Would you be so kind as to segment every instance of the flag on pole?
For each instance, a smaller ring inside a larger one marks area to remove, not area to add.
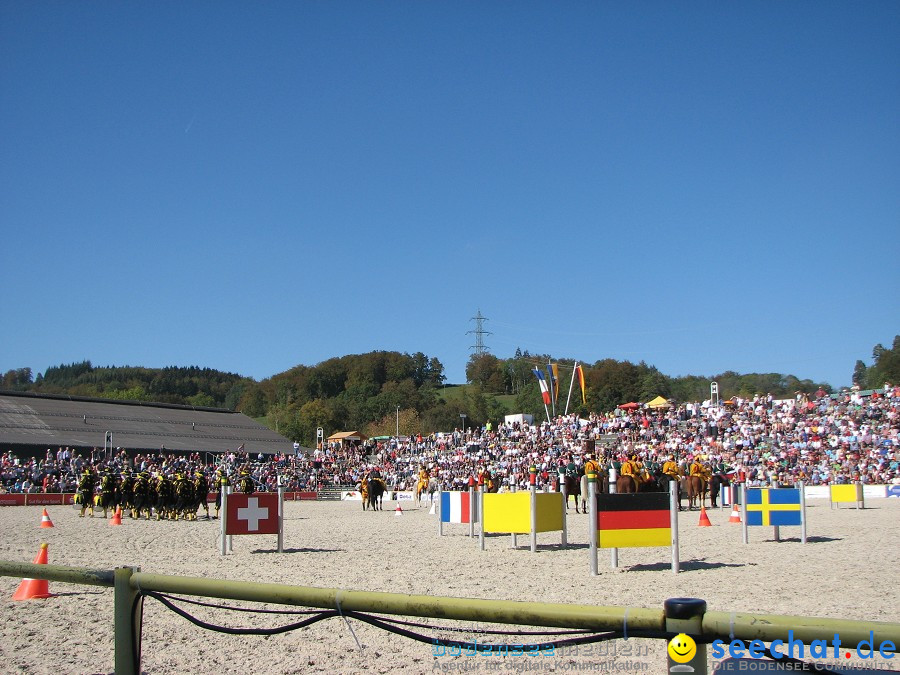
[[[559,387],[558,364],[548,364],[548,368],[550,369],[550,376],[552,387],[553,394],[553,398],[554,402],[558,401],[559,393]]]
[[[576,372],[579,382],[581,389],[582,394],[583,404],[586,404],[585,387],[585,383],[583,371],[581,364],[576,367]]]
[[[543,372],[539,369],[535,368],[533,371],[538,379],[543,401],[545,405],[550,405],[551,399],[546,380]]]

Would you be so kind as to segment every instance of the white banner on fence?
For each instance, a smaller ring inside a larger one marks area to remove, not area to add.
[[[341,494],[341,500],[361,501],[362,497],[361,493],[357,491],[343,491]]]
[[[885,498],[887,495],[887,486],[883,485],[863,485],[863,493],[864,499],[877,498]]]

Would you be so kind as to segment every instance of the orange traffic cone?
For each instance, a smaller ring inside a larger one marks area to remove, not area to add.
[[[734,504],[733,507],[732,512],[729,519],[729,523],[741,523],[740,513],[738,509],[737,504]]]
[[[118,507],[113,516],[109,522],[110,526],[122,525],[122,518],[121,507]]]
[[[43,509],[42,517],[40,525],[40,528],[53,528],[54,526],[50,518],[46,508]]]
[[[401,507],[399,502],[395,511],[395,516],[402,516],[403,514],[403,512]]]
[[[700,519],[699,524],[700,527],[708,527],[712,525],[705,510],[705,507],[701,505]]]
[[[53,597],[55,596],[49,592],[49,585],[47,580],[26,578],[22,580],[19,587],[12,597],[12,599],[18,601],[32,599],[41,599]],[[32,563],[36,564],[48,564],[48,554],[47,552],[48,544],[45,543],[41,545],[41,549],[37,556]]]

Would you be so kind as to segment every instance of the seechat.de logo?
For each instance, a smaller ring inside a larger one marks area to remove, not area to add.
[[[697,655],[697,649],[695,641],[688,634],[680,633],[669,641],[667,651],[671,660],[677,664],[669,668],[669,673],[674,673],[683,672],[690,673],[694,672],[694,668],[687,664]]]

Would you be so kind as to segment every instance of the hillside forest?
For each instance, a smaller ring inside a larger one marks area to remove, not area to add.
[[[427,433],[500,422],[506,413],[531,413],[536,420],[546,417],[534,368],[542,369],[547,378],[547,362],[557,363],[559,374],[557,408],[560,413],[566,405],[575,360],[517,350],[513,358],[501,359],[489,353],[471,357],[466,368],[467,385],[447,385],[442,362],[419,352],[414,354],[380,351],[332,358],[313,366],[300,365],[260,381],[233,373],[198,367],[166,367],[94,366],[90,361],[54,366],[34,377],[30,368],[11,369],[3,375],[2,390],[95,397],[116,400],[139,400],[235,410],[257,419],[288,438],[310,446],[315,440],[317,426],[323,428],[326,435],[343,430],[358,430],[370,436]],[[690,375],[671,378],[649,364],[604,359],[591,364],[582,363],[585,382],[584,402],[577,379],[573,387],[568,411],[582,415],[607,412],[626,402],[645,402],[657,396],[678,401],[701,401],[710,398],[710,382],[717,381],[720,398],[770,393],[776,398],[792,398],[798,391],[813,392],[821,388],[832,394],[830,385],[778,373],[744,374],[728,371],[710,376]],[[870,365],[859,359],[852,370],[852,382],[863,390],[900,382],[900,336],[895,337],[891,347],[874,346]]]

